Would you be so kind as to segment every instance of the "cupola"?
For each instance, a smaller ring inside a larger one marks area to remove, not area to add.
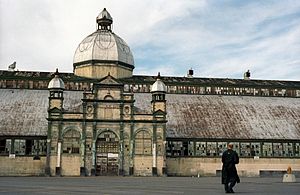
[[[113,19],[109,13],[106,9],[105,7],[102,12],[97,16],[96,21],[98,25],[98,31],[99,29],[102,30],[111,30],[111,26],[113,22]]]
[[[166,91],[166,86],[160,78],[160,73],[158,73],[158,76],[155,83],[153,84],[151,89],[151,93],[156,92],[162,92],[166,93],[167,89]]]
[[[112,31],[112,26],[113,20],[111,16],[108,11],[104,8],[102,12],[97,16],[96,20],[97,24],[97,28],[95,32],[84,38],[78,46],[75,52],[73,60],[74,74],[78,76],[96,79],[101,79],[107,76],[109,72],[115,79],[122,78],[131,77],[134,67],[134,59],[131,51],[129,47],[126,42]]]
[[[64,90],[65,88],[63,80],[59,77],[58,69],[56,69],[56,71],[54,75],[54,79],[53,77],[51,81],[50,81],[48,85],[48,89],[59,89]]]

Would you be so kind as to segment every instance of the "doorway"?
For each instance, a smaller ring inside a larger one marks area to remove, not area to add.
[[[103,176],[111,176],[118,175],[119,169],[118,163],[119,161],[119,141],[116,135],[112,132],[104,132],[99,135],[97,141],[96,163],[96,175]]]

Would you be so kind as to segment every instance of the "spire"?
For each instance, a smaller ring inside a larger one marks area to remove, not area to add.
[[[105,7],[102,12],[97,16],[96,21],[98,25],[97,28],[99,30],[107,30],[111,31],[111,26],[113,22],[113,20],[111,16],[108,11],[107,11]]]

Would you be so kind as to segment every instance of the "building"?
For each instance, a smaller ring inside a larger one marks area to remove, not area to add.
[[[232,141],[242,160],[238,168],[241,175],[247,176],[280,173],[290,165],[295,172],[300,171],[300,81],[256,80],[251,79],[249,70],[245,73],[243,79],[193,78],[193,71],[189,70],[187,77],[145,76],[133,75],[134,59],[129,47],[124,40],[111,31],[113,19],[105,8],[96,19],[97,25],[96,31],[84,39],[76,49],[73,62],[74,73],[17,71],[13,69],[0,71],[0,107],[0,175],[49,175],[56,176],[123,175],[151,176],[173,175],[180,176],[217,175],[221,168],[220,156],[228,143]]]

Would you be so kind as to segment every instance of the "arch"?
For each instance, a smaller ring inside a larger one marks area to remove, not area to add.
[[[98,130],[96,135],[95,140],[96,141],[100,135],[106,132],[111,132],[117,136],[115,137],[119,138],[117,139],[120,140],[120,138],[118,134],[116,133],[117,132],[111,129],[101,129],[99,130]]]
[[[134,134],[134,139],[136,136],[136,135],[142,131],[144,131],[150,134],[151,138],[153,138],[152,132],[146,128],[139,128],[141,129],[137,129]]]
[[[104,100],[113,100],[114,98],[110,95],[106,95],[104,98]]]
[[[62,134],[62,153],[69,154],[80,154],[81,142],[82,135],[81,132],[76,128],[69,127],[65,129],[64,130]]]
[[[151,134],[148,130],[143,129],[136,131],[136,132],[134,136],[134,150],[135,155],[152,155],[152,144],[153,138]]]
[[[119,153],[120,145],[119,138],[118,134],[113,131],[113,130],[106,129],[101,131],[98,131],[96,138],[96,152],[95,156],[96,162],[96,175],[118,175],[119,171]]]
[[[65,134],[69,131],[73,131],[71,130],[76,131],[80,134],[80,137],[82,137],[82,134],[81,129],[80,129],[76,126],[69,126],[65,128],[64,128],[62,132],[62,138],[63,138]]]

